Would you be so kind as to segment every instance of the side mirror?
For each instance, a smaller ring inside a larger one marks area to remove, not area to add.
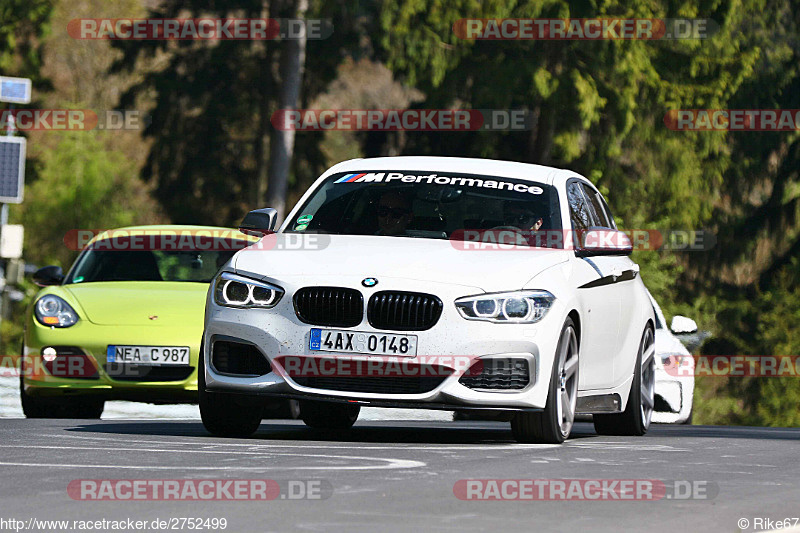
[[[239,226],[239,231],[246,234],[261,237],[274,232],[277,220],[277,210],[273,208],[264,208],[251,211],[245,216]]]
[[[34,273],[32,277],[35,284],[40,287],[45,287],[55,285],[60,285],[64,279],[64,275],[61,267],[57,266],[47,266],[41,268]]]
[[[576,256],[581,257],[604,255],[630,255],[634,247],[627,234],[621,231],[612,229],[595,228],[577,232]]]
[[[698,332],[698,327],[696,323],[693,319],[679,315],[673,317],[670,328],[671,331],[676,334],[688,334]]]

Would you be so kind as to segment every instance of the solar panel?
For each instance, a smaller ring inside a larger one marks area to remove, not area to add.
[[[25,157],[26,151],[26,140],[22,137],[0,137],[0,203],[21,203],[23,198]]]

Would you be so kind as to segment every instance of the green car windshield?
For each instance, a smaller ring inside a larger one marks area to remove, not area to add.
[[[108,281],[153,281],[209,283],[220,269],[234,254],[235,250],[170,251],[154,250],[99,250],[87,249],[79,257],[65,281],[66,284]]]

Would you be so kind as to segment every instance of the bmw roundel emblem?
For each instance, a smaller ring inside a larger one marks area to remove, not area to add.
[[[362,280],[362,285],[365,287],[373,287],[378,284],[378,280],[377,279],[372,277],[369,277]]]

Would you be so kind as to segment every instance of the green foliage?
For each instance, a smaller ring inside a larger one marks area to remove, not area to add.
[[[800,286],[798,282],[800,267],[800,261],[795,257],[792,264],[780,272],[769,291],[765,293],[759,303],[760,310],[756,336],[759,348],[763,348],[765,354],[788,355],[800,356],[800,330],[796,326],[787,328],[787,324],[795,325],[800,323]],[[756,406],[754,420],[768,425],[789,426],[800,426],[800,410],[795,406],[800,405],[800,376],[796,377],[766,378],[760,380],[758,395],[760,400]]]
[[[679,312],[697,318],[701,328],[716,336],[708,350],[744,354],[798,353],[797,291],[781,272],[798,271],[793,259],[800,256],[800,133],[744,133],[672,131],[663,122],[668,111],[678,109],[800,108],[800,59],[796,45],[800,19],[794,4],[786,0],[724,0],[713,2],[674,0],[631,4],[617,1],[576,4],[565,0],[493,2],[429,2],[402,0],[384,4],[380,15],[387,63],[397,75],[426,94],[422,107],[464,106],[479,109],[528,109],[536,120],[530,133],[509,132],[439,135],[410,135],[405,152],[510,159],[570,168],[590,177],[607,196],[621,228],[705,229],[717,234],[717,244],[709,253],[637,252],[633,258],[641,265],[643,278],[668,315]],[[458,18],[505,18],[637,17],[642,18],[702,17],[716,21],[720,30],[709,39],[645,41],[473,41],[457,39],[451,27]],[[697,420],[711,423],[797,424],[798,380],[724,380],[698,379]]]
[[[693,311],[701,323],[716,331],[715,338],[703,345],[703,353],[710,355],[759,355],[796,356],[800,354],[800,333],[795,325],[800,317],[800,287],[798,283],[798,261],[794,260],[793,264],[779,271],[768,286],[741,291],[733,295],[729,290],[724,296],[700,296]],[[783,377],[743,378],[704,377],[697,380],[696,420],[701,423],[789,426],[800,426],[800,412],[796,407],[800,399],[800,377],[784,376]]]
[[[696,227],[709,219],[711,208],[707,198],[717,189],[726,163],[717,159],[727,153],[726,136],[667,131],[662,121],[669,108],[722,107],[723,97],[734,92],[752,69],[759,52],[733,25],[723,25],[720,33],[707,41],[472,41],[457,38],[451,27],[459,18],[544,17],[628,17],[657,18],[701,11],[695,3],[665,2],[631,5],[620,2],[607,2],[597,6],[550,1],[428,3],[410,0],[384,4],[381,16],[388,65],[400,76],[426,93],[425,107],[445,107],[462,103],[477,109],[507,108],[528,109],[537,120],[531,133],[503,132],[464,134],[463,138],[412,136],[407,152],[484,156],[568,167],[584,174],[599,176],[598,184],[609,188],[615,213],[629,221],[672,226]],[[720,20],[740,20],[742,6],[735,0],[730,0],[705,9],[703,15]],[[647,197],[659,198],[659,202],[641,202]]]
[[[661,302],[671,302],[674,298],[674,287],[675,281],[684,270],[674,254],[656,251],[636,251],[631,258],[640,266],[642,279],[658,303],[662,306]],[[670,309],[661,307],[663,311],[670,314]]]
[[[27,185],[25,202],[11,214],[26,226],[25,254],[26,260],[39,265],[56,264],[68,268],[77,253],[68,248],[65,242],[65,234],[72,229],[105,229],[134,224],[150,223],[158,219],[158,215],[136,173],[135,166],[121,155],[106,148],[101,138],[108,133],[92,131],[50,132],[54,139],[53,145],[40,151],[38,179]]]
[[[39,39],[48,33],[48,24],[53,8],[54,0],[3,0],[0,4],[0,72],[4,75],[12,75],[34,78],[34,82],[40,82],[41,53]]]
[[[175,223],[235,225],[247,210],[258,208],[259,169],[264,169],[271,131],[270,118],[278,108],[277,96],[279,92],[278,63],[282,41],[223,40],[218,42],[131,41],[113,43],[124,54],[111,70],[133,72],[144,62],[157,62],[157,68],[151,69],[121,97],[121,107],[130,107],[142,97],[152,98],[156,103],[151,112],[152,122],[144,134],[153,141],[141,176],[153,184],[156,197]],[[330,19],[336,31],[327,40],[308,40],[302,92],[303,105],[320,93],[335,76],[342,57],[367,54],[374,26],[373,5],[343,0],[334,2],[311,1],[306,17]],[[273,2],[225,0],[210,3],[204,0],[164,0],[151,9],[147,15],[156,18],[187,17],[261,18],[266,4],[271,18],[286,16],[283,12],[292,2],[277,0]],[[297,137],[289,182],[291,196],[308,186],[323,170],[324,157],[319,148],[323,135],[306,133]]]
[[[24,279],[21,285],[16,288],[25,294],[21,302],[12,303],[12,309],[14,318],[10,320],[3,320],[0,324],[0,352],[4,355],[16,356],[21,354],[24,330],[22,317],[23,318],[25,311],[32,302],[35,295],[39,289],[30,279]]]

